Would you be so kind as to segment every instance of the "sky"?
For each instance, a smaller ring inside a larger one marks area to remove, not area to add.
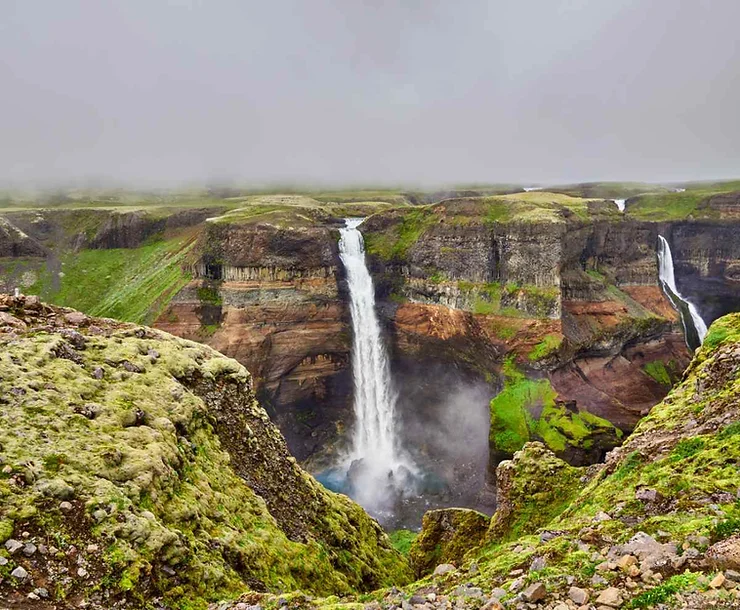
[[[740,1],[734,0],[454,0],[0,0],[0,185],[106,180],[140,186],[227,182],[248,183],[385,184],[542,183],[605,180],[676,181],[740,176]]]

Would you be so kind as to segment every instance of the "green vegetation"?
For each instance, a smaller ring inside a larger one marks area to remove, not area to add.
[[[405,209],[398,217],[398,221],[391,226],[381,232],[368,231],[363,234],[365,241],[365,246],[368,253],[389,261],[403,259],[407,254],[409,250],[421,237],[428,228],[437,221],[437,217],[429,206]]]
[[[536,345],[533,348],[528,355],[529,360],[534,362],[545,359],[557,352],[561,345],[563,340],[563,336],[559,334],[549,334],[544,336],[542,340]]]
[[[564,404],[555,402],[557,395],[547,379],[529,379],[514,364],[513,357],[504,362],[504,388],[490,402],[491,417],[490,436],[491,448],[506,454],[513,454],[532,438],[541,438],[551,450],[561,453],[570,447],[590,448],[592,435],[597,434],[611,436],[616,444],[622,433],[606,420],[582,410],[569,411]]]
[[[670,601],[676,594],[698,584],[698,574],[688,572],[688,573],[672,576],[665,582],[636,596],[627,604],[627,608],[631,609],[640,608],[654,608],[659,604],[663,604]]]
[[[661,384],[669,387],[673,385],[672,377],[664,363],[656,360],[648,363],[643,366],[645,373],[657,382]]]
[[[394,548],[404,556],[408,556],[412,544],[418,535],[419,532],[403,529],[390,532],[389,537]]]
[[[171,298],[191,279],[182,267],[195,243],[188,235],[167,240],[158,240],[138,248],[126,249],[105,249],[83,250],[63,255],[61,259],[61,272],[57,277],[48,267],[38,275],[37,281],[27,289],[30,294],[38,294],[45,300],[57,304],[72,307],[91,315],[103,316],[139,323],[152,323],[166,307]]]

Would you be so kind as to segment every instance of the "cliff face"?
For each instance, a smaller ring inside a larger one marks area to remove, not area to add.
[[[77,311],[46,306],[35,297],[0,297],[0,480],[0,558],[0,599],[21,607],[29,593],[45,588],[46,605],[62,603],[98,608],[147,606],[157,599],[167,607],[195,607],[244,592],[297,590],[326,594],[368,590],[407,580],[408,569],[376,522],[348,498],[330,493],[296,465],[281,434],[255,399],[250,375],[241,365],[202,345],[179,339],[158,330],[89,317]]]
[[[227,224],[207,223],[197,246],[202,255],[192,268],[192,280],[173,300],[157,321],[158,327],[187,338],[203,341],[243,363],[253,374],[263,403],[285,434],[296,457],[302,461],[334,443],[347,419],[352,386],[349,368],[350,336],[344,298],[340,293],[340,270],[336,236],[326,227],[281,228],[270,224]]]

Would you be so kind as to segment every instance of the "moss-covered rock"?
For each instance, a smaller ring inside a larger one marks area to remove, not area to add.
[[[577,468],[570,466],[558,458],[542,444],[537,441],[525,444],[523,449],[515,453],[513,459],[500,463],[497,469],[497,510],[492,519],[488,533],[491,539],[500,541],[513,539],[533,532],[546,524],[568,507],[582,486],[581,479],[583,473]]]
[[[490,402],[491,422],[489,439],[492,455],[502,459],[508,458],[531,440],[540,440],[551,450],[570,463],[577,465],[597,461],[601,455],[618,444],[623,433],[608,421],[576,406],[574,402],[566,402],[559,399],[548,378],[530,378],[514,364],[513,358],[509,358],[503,365],[504,387]]]
[[[74,549],[100,547],[85,577],[66,579],[54,594],[57,598],[88,595],[87,577],[93,573],[107,600],[124,599],[133,605],[160,596],[170,605],[192,608],[247,590],[285,591],[298,589],[320,594],[347,593],[406,581],[411,571],[375,521],[348,498],[328,492],[294,462],[279,432],[255,400],[249,374],[242,366],[207,347],[142,327],[89,318],[77,312],[44,306],[32,298],[0,298],[0,386],[0,455],[5,468],[0,476],[0,535],[7,537],[27,531],[40,540],[52,540],[64,558]],[[22,559],[32,578],[43,580],[53,563]],[[22,320],[24,328],[8,323]]]
[[[420,534],[413,542],[409,555],[413,567],[419,576],[430,573],[438,565],[444,563],[460,564],[467,552],[476,547],[489,528],[490,517],[474,510],[461,508],[447,508],[429,511],[424,515]]]

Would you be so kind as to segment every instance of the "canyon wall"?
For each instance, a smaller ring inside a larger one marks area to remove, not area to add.
[[[680,375],[689,357],[676,314],[657,284],[656,235],[663,234],[673,247],[679,288],[696,303],[708,321],[736,307],[740,293],[740,244],[737,219],[650,222],[620,215],[609,202],[589,201],[583,209],[528,210],[525,219],[506,214],[485,198],[462,198],[427,207],[408,207],[374,213],[362,226],[377,290],[379,311],[389,343],[405,436],[446,479],[466,478],[453,469],[478,473],[490,450],[495,462],[502,454],[485,430],[496,428],[498,412],[487,404],[492,397],[521,390],[519,375],[539,388],[525,406],[528,417],[549,422],[535,427],[535,437],[550,436],[558,453],[575,463],[594,461],[619,438],[602,427],[571,428],[573,417],[601,416],[627,431],[661,398]],[[240,361],[252,372],[260,399],[284,433],[293,454],[317,472],[332,461],[352,426],[351,330],[344,277],[337,250],[337,218],[292,211],[264,217],[217,216],[224,210],[215,207],[164,212],[92,210],[28,210],[3,215],[0,274],[8,291],[31,268],[63,285],[63,252],[84,254],[118,247],[135,253],[172,236],[182,236],[185,244],[169,262],[183,277],[158,296],[158,285],[144,289],[154,293],[149,311],[159,328],[210,345]],[[484,487],[478,474],[469,476],[471,489]]]

